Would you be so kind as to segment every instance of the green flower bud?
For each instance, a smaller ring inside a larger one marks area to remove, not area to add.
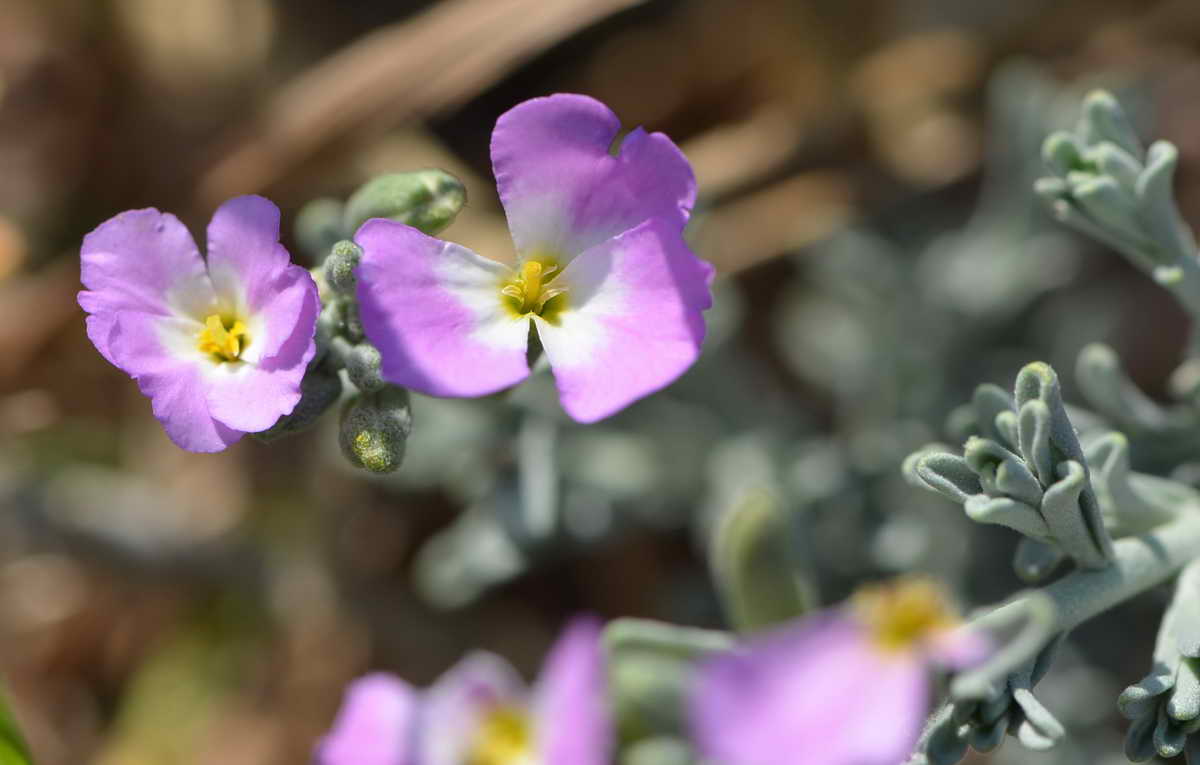
[[[334,404],[341,395],[342,387],[341,379],[336,369],[327,364],[319,363],[310,366],[301,384],[301,399],[292,413],[281,418],[270,429],[253,435],[261,441],[270,442],[301,432],[311,427],[328,408]]]
[[[354,232],[367,220],[373,218],[387,218],[410,225],[432,236],[450,224],[466,202],[465,186],[456,178],[443,170],[429,169],[419,171],[382,175],[368,182],[355,192],[347,202],[343,220],[345,231]]]
[[[413,427],[408,391],[391,385],[374,392],[361,394],[347,401],[342,410],[339,443],[346,458],[354,465],[376,473],[392,472],[399,468],[404,456],[407,439]]]
[[[376,348],[368,343],[362,343],[349,347],[343,357],[343,362],[351,383],[361,391],[366,392],[373,392],[384,388],[386,384],[381,375],[381,354]]]
[[[356,285],[354,270],[359,264],[362,254],[362,249],[351,240],[341,240],[332,245],[329,255],[325,262],[325,280],[329,288],[344,296],[353,297],[355,293]]]
[[[295,238],[299,247],[318,263],[323,260],[333,244],[347,236],[342,227],[344,211],[344,204],[338,200],[330,198],[318,198],[304,205],[297,214],[294,225]]]

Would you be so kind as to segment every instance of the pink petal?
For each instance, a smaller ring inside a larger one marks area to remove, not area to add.
[[[529,376],[526,354],[529,320],[512,316],[501,301],[502,282],[512,271],[506,266],[484,258],[459,245],[432,238],[411,227],[388,220],[376,219],[366,222],[354,237],[364,253],[358,270],[358,296],[365,333],[382,354],[382,374],[388,381],[431,395],[461,397],[486,395],[513,385]]]
[[[699,670],[691,697],[691,719],[694,738],[704,756],[723,765],[791,765],[810,762],[825,765],[899,765],[911,752],[928,709],[929,685],[925,668],[917,655],[881,653],[856,622],[837,615],[822,615],[757,638],[737,652],[713,659]]]
[[[464,765],[484,718],[498,707],[508,706],[521,710],[527,703],[525,686],[515,671],[504,659],[486,652],[476,652],[466,656],[439,678],[427,694],[423,711],[419,761],[421,765]]]
[[[208,227],[208,270],[218,297],[231,308],[256,323],[246,359],[252,361],[271,357],[292,338],[295,329],[307,312],[310,298],[316,298],[316,287],[307,271],[291,262],[288,252],[279,242],[280,212],[273,202],[258,196],[241,196],[227,201],[217,209]]]
[[[604,657],[600,640],[601,626],[594,618],[576,618],[567,628],[547,657],[535,693],[534,704],[539,762],[578,765],[607,765],[610,761],[614,735],[608,706]]]
[[[115,365],[110,346],[117,311],[134,311],[164,316],[179,313],[179,306],[172,304],[171,297],[185,287],[184,292],[200,292],[202,297],[211,300],[213,294],[203,261],[189,232],[175,216],[149,208],[124,212],[103,223],[85,237],[81,249],[81,280],[87,289],[78,294],[79,305],[89,314],[87,325],[89,337],[103,356]]]
[[[711,306],[711,266],[693,255],[683,240],[678,223],[655,219],[589,250],[570,263],[559,278],[568,289],[567,306],[554,324],[540,317],[535,319],[539,337],[554,373],[564,409],[579,422],[593,422],[613,414],[634,401],[673,382],[697,360],[706,330],[702,312]]]
[[[416,691],[404,681],[389,674],[377,673],[360,678],[348,687],[342,706],[329,734],[320,743],[316,755],[316,765],[415,765],[413,754],[418,698]]]
[[[221,451],[239,440],[244,434],[213,419],[207,403],[208,383],[203,365],[208,363],[199,358],[181,354],[171,346],[171,338],[177,338],[180,344],[187,343],[198,326],[190,320],[164,317],[131,311],[123,311],[116,314],[111,348],[118,365],[135,378],[141,391],[151,399],[153,412],[172,441],[183,449],[196,452],[212,452]]]
[[[205,367],[207,385],[206,398],[210,412],[214,418],[234,429],[254,433],[269,429],[283,416],[291,413],[301,399],[301,384],[309,362],[315,354],[315,325],[320,306],[315,286],[307,272],[297,267],[294,281],[266,303],[259,313],[268,330],[282,334],[288,331],[269,358],[256,360],[249,353],[242,356],[247,360],[236,363],[211,364]],[[290,304],[294,301],[300,303],[300,314],[292,318]],[[288,327],[276,314],[287,313],[291,323]],[[253,350],[256,337],[248,350]],[[286,284],[290,276],[281,281]]]
[[[549,251],[565,261],[652,218],[665,218],[683,225],[695,201],[696,183],[689,163],[666,135],[635,130],[623,140],[617,157],[608,152],[621,127],[618,119],[608,107],[590,97],[568,93],[525,101],[499,117],[492,136],[491,153],[498,189],[519,254]]]

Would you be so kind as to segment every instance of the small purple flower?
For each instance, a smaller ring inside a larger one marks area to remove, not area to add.
[[[359,679],[347,689],[345,700],[330,732],[317,747],[316,765],[608,765],[613,745],[613,731],[607,703],[599,624],[583,617],[572,622],[549,653],[537,684],[529,691],[510,664],[492,654],[480,652],[468,655],[425,692],[418,692],[402,680],[386,674],[372,674]]]
[[[792,765],[811,762],[826,765],[898,765],[911,754],[930,706],[930,671],[935,666],[963,667],[981,660],[989,646],[979,635],[954,629],[956,623],[939,589],[928,580],[912,579],[864,590],[844,609],[823,613],[752,639],[737,651],[712,659],[699,669],[691,695],[691,717],[694,739],[701,754],[719,765]]]
[[[602,419],[674,381],[696,360],[705,332],[703,313],[711,304],[712,267],[692,254],[682,236],[696,193],[694,177],[686,158],[665,135],[636,129],[624,138],[615,157],[609,150],[621,127],[617,118],[605,105],[585,96],[562,94],[526,101],[500,116],[490,146],[496,179],[517,251],[516,268],[487,259],[459,245],[429,237],[408,226],[382,219],[366,221],[354,238],[365,252],[358,270],[358,295],[366,335],[382,354],[382,373],[389,381],[433,396],[478,397],[512,386],[528,377],[527,349],[532,325],[553,371],[565,411],[581,423]]]
[[[135,379],[172,442],[194,452],[219,452],[249,433],[266,430],[298,404],[303,374],[315,351],[314,336],[319,304],[316,286],[306,270],[291,264],[287,251],[279,243],[279,210],[272,202],[254,195],[230,199],[215,212],[207,231],[208,257],[202,258],[192,237],[177,218],[152,208],[124,212],[103,223],[83,239],[81,279],[86,289],[78,294],[79,305],[87,312],[87,334],[102,356]]]

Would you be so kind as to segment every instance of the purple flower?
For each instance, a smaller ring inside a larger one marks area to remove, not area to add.
[[[671,383],[696,360],[705,331],[702,312],[710,307],[712,268],[692,253],[681,236],[695,198],[695,181],[687,160],[666,135],[634,130],[621,142],[619,155],[609,153],[621,125],[609,108],[586,96],[562,94],[523,102],[499,118],[490,147],[496,179],[518,255],[515,268],[482,257],[464,247],[430,237],[408,226],[381,219],[366,221],[354,238],[365,252],[358,270],[358,295],[366,335],[382,354],[382,373],[390,382],[436,396],[466,397],[490,394],[528,377],[527,350],[532,325],[554,373],[564,409],[579,422],[594,422]]]
[[[495,655],[481,652],[468,655],[425,692],[418,692],[402,680],[386,674],[367,675],[351,685],[331,731],[317,747],[317,765],[609,765],[614,737],[607,704],[599,625],[592,619],[580,618],[570,624],[546,658],[538,683],[530,691],[509,664]]]
[[[754,638],[735,652],[714,658],[699,669],[691,695],[691,718],[694,738],[701,754],[720,765],[792,765],[811,762],[826,765],[898,765],[911,754],[930,706],[930,669],[935,666],[962,667],[981,660],[989,647],[979,635],[954,629],[955,621],[939,590],[930,581],[914,579],[868,589],[855,596],[848,608],[827,612]]]
[[[207,231],[208,257],[202,258],[190,234],[176,217],[151,208],[124,212],[105,222],[85,237],[82,248],[80,305],[87,313],[87,334],[102,355],[137,381],[171,440],[184,449],[199,452],[221,451],[248,433],[264,431],[293,409],[300,398],[300,382],[315,351],[314,334],[319,305],[316,287],[307,270],[291,264],[287,251],[279,244],[279,211],[272,202],[257,196],[242,196],[226,202],[215,212]]]

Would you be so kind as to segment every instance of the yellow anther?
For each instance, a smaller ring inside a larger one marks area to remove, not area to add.
[[[523,710],[507,706],[500,706],[488,713],[481,723],[469,754],[468,765],[517,765],[528,762],[532,747],[532,733],[529,718]]]
[[[942,589],[934,581],[921,577],[906,577],[891,583],[876,585],[862,589],[852,598],[853,611],[867,627],[877,645],[887,650],[898,651],[909,650],[937,634],[958,625],[957,618]]]
[[[501,295],[511,299],[508,303],[510,310],[521,316],[532,313],[542,315],[548,301],[566,292],[565,288],[548,286],[560,269],[554,262],[547,263],[539,260],[529,260],[521,264],[520,269],[500,288]]]
[[[197,347],[201,352],[212,356],[221,361],[237,361],[249,341],[244,323],[240,320],[233,320],[228,327],[219,314],[212,314],[205,319],[205,328],[199,333]]]

